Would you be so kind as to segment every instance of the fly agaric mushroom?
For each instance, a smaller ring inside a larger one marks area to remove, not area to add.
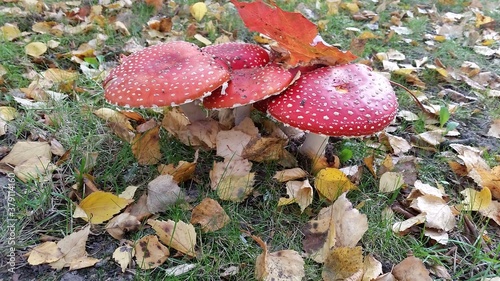
[[[180,41],[164,43],[145,48],[125,58],[120,65],[113,69],[104,81],[105,98],[108,102],[127,107],[155,107],[180,105],[183,111],[190,121],[205,119],[206,115],[199,106],[195,105],[192,101],[200,99],[209,95],[216,89],[220,87],[229,80],[230,74],[227,68],[214,60],[211,55],[201,51],[199,47],[191,43]]]
[[[327,136],[346,137],[354,137],[370,135],[382,130],[392,122],[397,112],[398,105],[396,96],[389,80],[380,74],[372,71],[367,65],[357,64],[349,64],[333,67],[325,67],[314,70],[303,75],[291,86],[281,94],[271,98],[268,104],[267,113],[277,120],[293,127],[309,132],[300,149],[301,153],[315,159],[323,154],[327,141]]]
[[[247,68],[235,70],[232,73],[226,89],[219,89],[202,101],[205,108],[211,109],[234,108],[235,122],[238,125],[243,119],[249,115],[251,108],[251,104],[269,97],[280,93],[288,87],[294,80],[294,75],[287,70],[281,67],[273,65],[268,65],[261,67]]]
[[[266,65],[270,60],[268,52],[263,48],[258,45],[249,43],[230,42],[207,46],[201,49],[205,52],[212,55],[216,59],[220,60],[227,64],[232,70],[247,68],[252,68]]]

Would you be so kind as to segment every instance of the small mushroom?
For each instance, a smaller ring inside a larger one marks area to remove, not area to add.
[[[294,75],[290,72],[282,67],[271,65],[267,65],[262,67],[246,68],[233,70],[227,88],[223,89],[219,89],[202,101],[205,108],[211,109],[234,108],[235,122],[238,125],[243,119],[249,115],[252,104],[258,101],[280,93],[288,87],[294,81]]]
[[[232,70],[236,70],[246,68],[252,68],[266,65],[270,60],[268,52],[263,48],[258,45],[249,43],[230,42],[207,46],[201,49],[205,52],[212,55],[215,59],[220,60],[227,64]]]
[[[226,66],[219,63],[210,55],[204,52],[194,44],[181,41],[168,42],[145,48],[123,59],[122,63],[111,71],[104,81],[105,99],[111,103],[127,107],[143,107],[180,106],[183,111],[190,121],[197,121],[205,118],[206,114],[201,108],[192,102],[210,95],[213,91],[226,83],[231,76]]]
[[[323,67],[304,74],[296,82],[280,95],[270,98],[267,109],[268,114],[285,124],[308,132],[305,142],[301,145],[300,151],[311,158],[316,159],[323,154],[329,136],[342,137],[355,137],[371,135],[384,129],[392,122],[397,112],[398,102],[389,80],[380,74],[373,71],[364,64],[349,64],[332,67]]]

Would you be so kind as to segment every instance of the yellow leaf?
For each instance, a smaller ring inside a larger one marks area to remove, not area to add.
[[[207,7],[205,3],[203,2],[197,2],[190,7],[190,12],[193,17],[198,21],[201,21],[204,16],[207,12]]]
[[[44,157],[50,160],[52,156],[50,148],[50,144],[46,142],[18,141],[11,150],[10,153],[1,160],[0,159],[0,163],[7,163],[16,166],[32,158],[37,158]]]
[[[25,46],[25,52],[26,54],[36,58],[39,57],[47,51],[47,45],[41,42],[32,42]]]
[[[477,211],[485,209],[491,204],[492,200],[492,196],[491,192],[488,188],[484,188],[480,191],[471,188],[467,188],[460,192],[465,198],[461,202],[463,210],[468,211]]]
[[[363,261],[362,248],[359,246],[357,246],[352,248],[348,247],[340,247],[332,249],[329,253],[327,258],[326,258],[322,273],[323,280],[361,280],[363,273]]]
[[[59,249],[55,242],[49,241],[50,242],[45,242],[37,246],[30,251],[28,259],[28,263],[31,265],[37,265],[41,264],[54,262],[60,259],[64,255]]]
[[[73,71],[69,71],[61,69],[55,68],[49,68],[49,69],[43,72],[42,71],[42,76],[49,81],[57,83],[70,82],[74,81],[78,77],[78,73]]]
[[[0,106],[0,119],[2,119],[5,121],[10,121],[14,119],[18,116],[18,113],[16,109],[12,107],[4,106]]]
[[[317,175],[315,181],[315,187],[321,195],[327,198],[328,200],[333,201],[344,192],[354,189],[358,188],[352,183],[350,181],[344,173],[338,169],[334,168],[325,168],[320,171]]]
[[[446,37],[442,35],[435,35],[434,38],[434,40],[438,42],[442,42],[446,41]]]
[[[17,26],[7,23],[4,26],[0,27],[0,30],[3,38],[4,38],[8,41],[12,41],[17,38],[21,36],[21,32]]]
[[[119,197],[111,193],[102,191],[95,191],[82,200],[79,205],[81,209],[83,209],[87,215],[86,221],[88,221],[93,224],[99,224],[112,218],[116,214],[129,204],[129,200]]]
[[[351,14],[355,14],[355,13],[359,12],[359,6],[355,3],[343,3],[339,5],[344,9],[347,9]]]
[[[119,264],[120,264],[122,271],[122,273],[125,272],[126,268],[131,264],[132,258],[135,254],[135,249],[129,245],[125,245],[118,247],[113,253],[113,259]]]
[[[196,232],[192,224],[188,224],[182,221],[175,222],[171,220],[165,221],[155,220],[149,219],[147,223],[153,227],[161,241],[166,245],[175,249],[180,252],[192,257],[196,255],[195,249],[196,241]]]

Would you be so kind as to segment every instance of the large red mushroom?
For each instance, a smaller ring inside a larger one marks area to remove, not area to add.
[[[218,62],[209,54],[204,52],[194,44],[181,41],[163,43],[146,48],[123,59],[122,63],[111,71],[104,81],[105,99],[111,103],[127,107],[150,107],[173,106],[179,105],[191,122],[206,118],[206,113],[201,108],[191,102],[204,98],[223,85],[229,80],[230,76],[229,70],[225,65]]]
[[[269,53],[263,48],[256,44],[236,42],[229,42],[220,44],[212,45],[202,48],[203,51],[212,55],[215,59],[220,60],[228,65],[233,70],[258,67],[265,65],[270,61]]]
[[[299,151],[314,159],[322,155],[328,140],[327,136],[344,137],[357,137],[371,135],[383,130],[392,122],[397,112],[398,102],[389,80],[382,75],[371,70],[368,66],[361,64],[349,64],[333,67],[323,67],[304,74],[291,86],[281,94],[271,98],[268,104],[267,110],[268,114],[287,125],[309,132]]]
[[[268,65],[260,67],[238,69],[233,71],[227,88],[219,89],[202,101],[205,108],[212,109],[234,108],[235,123],[238,124],[249,115],[253,103],[267,98],[273,95],[277,95],[287,88],[294,81],[294,75],[287,70],[281,67],[273,65]]]

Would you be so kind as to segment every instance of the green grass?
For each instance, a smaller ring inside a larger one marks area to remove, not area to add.
[[[144,32],[146,22],[155,15],[154,8],[136,2],[128,11],[124,20],[132,36],[124,36],[110,25],[82,34],[59,37],[36,34],[10,42],[0,40],[0,63],[8,72],[0,86],[1,106],[14,106],[22,116],[8,123],[12,130],[0,138],[0,146],[10,148],[19,140],[57,140],[71,152],[68,159],[57,168],[51,181],[17,182],[16,211],[16,246],[19,253],[25,253],[38,244],[43,235],[61,238],[81,228],[86,222],[72,218],[76,199],[72,194],[72,187],[82,187],[86,174],[93,176],[98,188],[118,194],[131,184],[140,186],[138,194],[146,190],[147,183],[159,175],[156,166],[142,166],[137,163],[129,144],[115,136],[110,128],[92,111],[104,107],[115,108],[104,101],[102,83],[80,76],[64,101],[52,102],[43,110],[26,109],[18,105],[12,97],[19,88],[27,87],[32,81],[24,75],[31,70],[40,72],[52,67],[78,70],[79,66],[67,56],[60,56],[95,38],[98,32],[109,36],[105,44],[97,46],[96,51],[103,59],[95,64],[111,65],[116,63],[126,41],[134,37],[142,45],[149,44]],[[240,271],[228,280],[254,280],[255,258],[263,252],[246,232],[259,237],[267,243],[270,252],[288,249],[302,252],[302,226],[330,203],[316,195],[313,204],[302,214],[296,204],[278,207],[279,198],[286,195],[285,185],[272,180],[274,173],[282,168],[276,163],[254,163],[252,171],[256,172],[255,191],[243,203],[219,202],[232,220],[227,226],[215,233],[203,233],[196,227],[198,256],[192,260],[181,255],[170,257],[164,265],[154,270],[135,269],[133,280],[221,280],[220,274],[232,265]],[[368,216],[369,227],[361,242],[365,254],[371,254],[384,264],[385,273],[411,253],[422,260],[428,266],[439,264],[446,267],[454,280],[480,280],[500,274],[498,226],[473,212],[460,213],[458,226],[450,234],[450,243],[445,246],[435,244],[418,231],[400,237],[390,230],[394,222],[405,220],[401,213],[388,217],[382,216],[393,203],[403,200],[409,189],[387,194],[378,192],[378,180],[363,166],[363,173],[358,185],[359,189],[348,194],[350,201]],[[498,73],[497,65],[464,45],[464,38],[435,43],[435,49],[427,48],[423,35],[434,32],[434,23],[424,15],[403,18],[402,24],[414,32],[410,35],[396,35],[385,41],[391,13],[412,8],[421,2],[405,0],[380,12],[380,29],[371,31],[382,38],[368,40],[362,58],[371,59],[376,70],[382,70],[380,64],[372,55],[393,49],[403,52],[407,57],[403,64],[428,56],[430,65],[437,59],[456,70],[464,60],[476,62],[482,70]],[[473,132],[473,141],[484,141],[483,135],[488,121],[500,117],[500,101],[487,96],[458,81],[445,82],[435,70],[423,68],[416,75],[426,83],[427,90],[417,89],[400,76],[393,75],[392,79],[414,90],[424,91],[431,103],[444,105],[454,102],[448,98],[436,97],[440,87],[452,88],[466,95],[478,97],[477,101],[460,106],[458,111],[452,114],[450,120],[460,122],[459,129]],[[452,173],[447,164],[450,148],[444,146],[432,151],[415,148],[407,154],[418,157],[415,172],[419,180],[432,185],[442,183],[453,205],[460,201],[459,192],[470,183]],[[201,150],[194,178],[181,184],[181,188],[190,194],[189,201],[175,205],[158,215],[158,219],[190,221],[190,209],[206,197],[218,199],[216,192],[211,190],[208,176],[214,161],[220,161],[213,151]],[[199,23],[197,31],[213,41],[224,33],[236,40],[251,42],[254,34],[246,29],[235,10],[227,9],[220,20],[208,16]],[[110,238],[100,225],[94,229],[88,247],[89,254],[108,260],[99,267],[77,271],[82,275],[104,280],[121,274],[104,247],[115,248],[120,242]],[[319,10],[319,20],[328,20],[327,28],[320,33],[326,41],[346,50],[357,33],[344,30],[350,26],[366,31],[365,22],[355,21],[348,11],[341,9],[338,15],[329,16]],[[420,119],[412,122],[399,120],[395,134],[409,140],[416,134],[426,132],[425,117],[408,94],[396,87],[400,108],[419,114]],[[160,134],[162,158],[161,163],[167,164],[193,160],[196,149],[184,145],[163,130]],[[387,153],[367,145],[369,139],[346,139],[333,143],[336,152],[349,149],[353,154],[343,165],[362,165],[365,157],[373,154],[383,158]],[[174,30],[182,35],[193,22],[186,9],[196,1],[179,1],[179,11],[165,6],[161,14],[175,19]],[[61,45],[46,54],[47,61],[37,63],[23,52],[28,41],[46,42],[51,39],[59,41]],[[33,22],[43,20],[32,15],[25,17],[1,15],[0,25],[17,22],[21,31],[30,32]],[[186,263],[195,263],[197,268],[177,278],[165,277],[167,268]],[[309,280],[321,280],[321,265],[305,258],[305,270]],[[466,241],[465,215],[477,225],[479,234],[474,241]],[[293,11],[300,2],[314,11],[316,1],[290,1],[276,1],[285,10]],[[482,155],[492,167],[497,165],[500,148],[491,142],[493,148]],[[464,1],[457,1],[453,6],[437,4],[438,12],[464,12]],[[59,280],[66,271],[55,272],[38,267],[45,280]],[[126,236],[132,242],[154,231],[144,226]],[[162,120],[162,114],[152,110],[136,109],[147,119]],[[377,6],[371,1],[363,1],[362,9],[375,10]],[[499,12],[493,10],[484,12],[499,21]],[[202,28],[211,21],[217,28],[207,32]],[[118,16],[121,11],[105,11],[106,16]],[[1,256],[5,254],[5,239],[0,242]],[[94,165],[88,166],[92,155],[97,155]],[[405,37],[414,40],[415,46],[404,42]],[[300,165],[307,169],[308,161],[299,160]],[[202,45],[193,38],[184,38],[180,38]],[[492,242],[484,242],[486,232]],[[26,260],[20,256],[20,264],[25,265]],[[2,228],[0,238],[8,234]],[[479,108],[483,113],[472,113]],[[59,91],[56,84],[51,90]],[[14,2],[1,5],[14,6]],[[50,115],[51,124],[45,122]]]

